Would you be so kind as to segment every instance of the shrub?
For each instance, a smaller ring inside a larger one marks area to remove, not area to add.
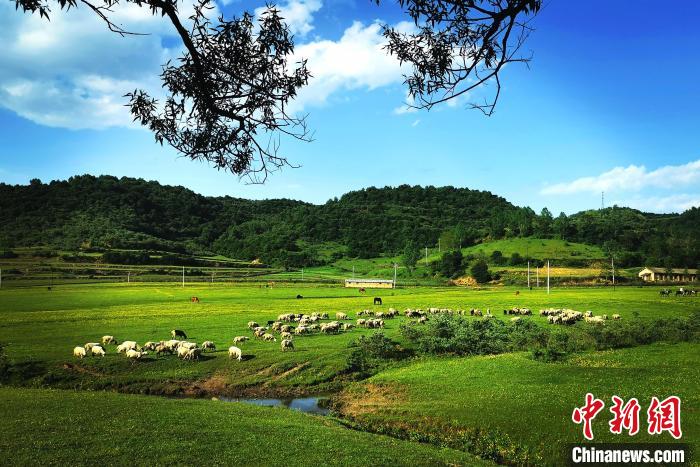
[[[353,349],[347,357],[345,371],[349,373],[357,373],[363,376],[369,375],[377,368],[381,366],[383,360],[395,360],[404,358],[410,354],[396,342],[388,338],[381,332],[376,332],[368,336],[362,336],[349,344]]]
[[[485,283],[489,281],[491,277],[486,261],[482,259],[483,260],[477,260],[472,266],[470,270],[471,276],[479,283]]]
[[[505,259],[501,251],[497,250],[494,250],[491,254],[490,256],[493,263],[497,265],[501,265],[505,263]]]
[[[524,263],[525,263],[525,261],[521,255],[516,252],[511,255],[510,260],[510,264],[514,266],[520,265]]]

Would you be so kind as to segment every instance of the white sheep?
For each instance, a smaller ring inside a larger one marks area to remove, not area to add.
[[[241,349],[235,346],[231,346],[228,350],[228,354],[230,359],[234,359],[234,358],[241,362],[242,358],[242,353]]]
[[[102,337],[102,343],[103,345],[112,344],[117,344],[117,342],[114,336],[106,335]]]
[[[202,349],[205,350],[210,350],[214,351],[216,350],[216,346],[215,345],[212,341],[204,341],[202,344]]]
[[[186,358],[185,357],[191,349],[189,348],[180,346],[180,347],[177,348],[177,356],[182,358]]]
[[[197,348],[193,348],[188,350],[186,355],[184,357],[185,360],[198,360],[201,355],[201,349]]]
[[[99,345],[101,344],[92,342],[90,343],[86,343],[83,347],[85,348],[86,352],[91,352],[91,349],[96,346],[101,346]]]
[[[259,327],[259,325],[258,323],[254,321],[249,321],[247,325],[249,329],[253,330],[254,329]]]
[[[138,350],[138,344],[134,341],[125,341],[117,347],[117,352],[119,353],[123,353],[129,350]]]
[[[85,357],[86,355],[86,351],[84,347],[78,346],[73,349],[73,356],[81,359]]]
[[[265,342],[266,341],[276,342],[277,341],[275,337],[272,334],[266,333],[262,336],[262,338]]]
[[[281,341],[281,347],[282,351],[292,350],[294,349],[294,345],[292,340],[290,339],[285,339]]]
[[[283,340],[287,339],[290,340],[292,339],[292,334],[288,332],[283,332],[280,334],[280,338]]]
[[[245,336],[237,336],[233,338],[233,342],[236,343],[244,342],[249,340],[249,337]]]
[[[134,349],[130,349],[126,351],[126,357],[130,359],[137,360],[141,359],[144,355],[147,355],[147,352],[142,352]]]
[[[155,350],[158,343],[149,341],[150,342],[146,342],[143,346],[143,350],[144,349],[148,351],[153,351]]]
[[[618,314],[613,314],[612,317],[613,320],[620,320],[621,318],[622,317]]]
[[[346,320],[348,319],[348,315],[347,314],[342,312],[339,312],[335,314],[336,320]]]
[[[96,346],[92,346],[91,348],[91,352],[93,356],[98,356],[103,357],[105,356],[105,352],[104,348],[98,345]]]

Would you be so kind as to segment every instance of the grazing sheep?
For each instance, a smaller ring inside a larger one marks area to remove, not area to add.
[[[428,317],[426,316],[420,316],[418,320],[419,323],[422,324],[426,323],[428,321]]]
[[[517,324],[521,322],[522,318],[520,317],[513,317],[512,319],[511,317],[511,322],[515,324]]]
[[[199,360],[200,356],[201,356],[202,350],[198,348],[193,348],[188,350],[187,354],[184,356],[184,360]]]
[[[621,318],[622,317],[618,314],[613,314],[612,317],[613,320],[620,320]]]
[[[284,325],[280,327],[280,332],[292,332],[294,328],[294,327],[290,325]]]
[[[231,346],[228,350],[228,354],[230,359],[234,359],[234,358],[241,362],[242,358],[242,353],[241,349],[235,346]]]
[[[176,329],[172,329],[174,330],[171,330],[171,336],[173,339],[180,338],[187,339],[187,336],[185,332],[181,330]]]
[[[586,322],[593,324],[604,324],[604,320],[599,316],[587,316],[584,318]]]
[[[336,320],[345,320],[349,319],[347,314],[342,312],[339,312],[335,314]]]
[[[73,356],[82,359],[86,356],[86,350],[84,347],[78,346],[73,349]]]
[[[292,350],[294,349],[294,345],[292,340],[288,339],[285,339],[281,341],[281,347],[282,351]]]
[[[280,334],[280,338],[283,340],[291,340],[292,338],[292,334],[288,332],[284,332]]]
[[[158,343],[148,341],[150,342],[146,342],[143,346],[143,349],[149,351],[155,351],[155,349],[158,344]]]
[[[86,352],[90,352],[92,348],[92,347],[97,346],[101,346],[99,345],[101,344],[92,342],[93,343],[86,343],[83,347],[85,348]]]
[[[123,353],[128,351],[129,350],[138,350],[138,344],[134,341],[124,341],[123,343],[118,346],[117,347],[117,352],[119,353]]]
[[[350,329],[354,328],[354,325],[350,323],[344,323],[342,326],[342,330],[345,331],[352,330]]]
[[[106,335],[102,337],[102,343],[103,345],[112,344],[117,344],[117,342],[114,336]]]
[[[156,354],[160,355],[165,354],[172,354],[173,352],[171,349],[164,344],[160,344],[156,346],[155,350]]]
[[[263,340],[266,341],[276,342],[276,339],[273,334],[265,333],[262,337]]]
[[[608,320],[608,316],[607,314],[603,314],[602,317],[603,320]]]
[[[297,335],[301,335],[305,333],[309,332],[309,328],[304,326],[298,326],[294,331],[295,334]]]
[[[356,323],[358,327],[364,327],[366,324],[367,321],[368,320],[360,318],[362,319],[357,319]]]
[[[167,341],[166,341],[162,344],[164,345],[172,352],[174,352],[180,344],[183,341],[172,339]]]
[[[284,324],[280,321],[273,321],[271,325],[271,329],[272,329],[275,331],[280,332],[283,325]]]
[[[189,350],[195,348],[197,348],[197,344],[193,342],[180,342],[178,346],[178,348],[185,348]]]
[[[181,358],[184,358],[191,349],[190,349],[186,347],[178,347],[177,350],[177,356]]]
[[[262,329],[258,329],[254,331],[254,336],[257,338],[262,338],[266,333],[267,335],[266,330]]]
[[[589,318],[593,317],[593,312],[589,310],[584,313],[584,317],[588,317]]]
[[[258,323],[254,321],[251,321],[247,323],[248,328],[252,330],[256,328],[260,327]]]
[[[215,351],[216,349],[216,348],[215,344],[211,341],[204,341],[202,344],[202,350],[210,350]]]
[[[244,342],[249,340],[249,337],[245,336],[237,336],[233,338],[233,342],[236,343]]]
[[[105,353],[105,351],[101,346],[97,345],[98,346],[92,346],[91,348],[91,352],[93,356],[97,356],[104,357]]]
[[[147,352],[143,352],[132,349],[131,349],[126,352],[126,357],[130,359],[136,360],[140,360],[144,355],[147,355]]]

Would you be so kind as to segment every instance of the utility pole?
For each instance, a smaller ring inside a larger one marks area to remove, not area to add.
[[[185,285],[185,268],[186,267],[182,266],[182,285],[183,289]]]
[[[536,287],[539,288],[539,267],[537,264],[536,269]]]
[[[305,269],[301,268],[301,279],[303,282],[304,278],[304,270]]]
[[[441,241],[442,240],[438,239],[438,251],[440,254],[441,250]]]
[[[547,261],[547,294],[551,293],[550,292],[550,263],[548,259]]]
[[[428,266],[428,249],[429,248],[425,247],[425,258],[426,266]]]
[[[353,264],[352,276],[353,280],[355,277],[355,267]]]
[[[393,288],[396,288],[397,274],[397,264],[395,261],[394,266],[394,275]]]
[[[615,290],[615,270],[614,261],[614,257],[611,256],[612,275],[612,280],[613,290]]]
[[[127,283],[130,283],[130,271],[128,271],[127,274]]]

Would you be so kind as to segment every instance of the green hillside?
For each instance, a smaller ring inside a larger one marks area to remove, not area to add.
[[[182,187],[166,186],[140,179],[85,175],[46,184],[34,179],[28,186],[0,184],[0,255],[10,257],[15,249],[27,247],[86,254],[104,254],[106,262],[124,264],[153,264],[155,258],[164,258],[161,264],[179,264],[191,258],[233,258],[247,262],[254,260],[278,267],[293,268],[336,265],[342,269],[341,258],[398,258],[409,248],[422,256],[426,246],[432,256],[439,246],[442,251],[462,248],[465,255],[487,254],[499,249],[506,257],[515,252],[535,259],[550,257],[571,260],[593,260],[614,253],[621,266],[639,266],[645,263],[695,268],[700,262],[700,209],[694,208],[680,214],[656,215],[620,207],[555,216],[545,209],[538,214],[528,207],[519,207],[492,193],[464,188],[407,186],[372,188],[353,191],[320,205],[285,199],[250,200],[227,197],[205,197]]]

